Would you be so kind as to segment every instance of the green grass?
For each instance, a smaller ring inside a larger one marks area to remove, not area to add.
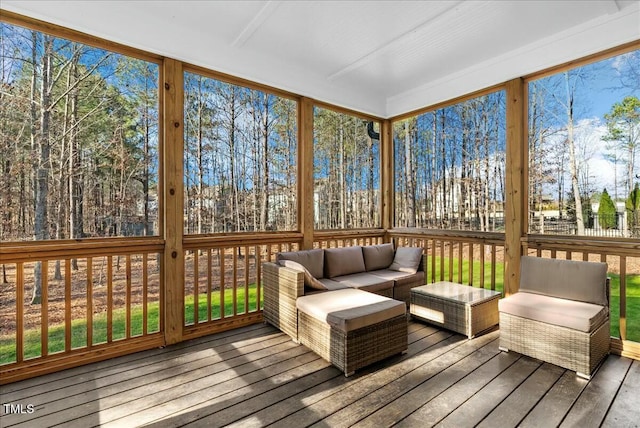
[[[627,275],[627,340],[640,342],[640,275]],[[620,280],[619,275],[609,274],[611,281],[611,335],[619,338]],[[27,330],[24,335],[24,359],[40,357],[41,353],[40,329]],[[48,352],[51,354],[64,351],[65,328],[63,324],[49,327],[48,340]],[[87,329],[86,320],[80,319],[71,322],[71,338],[72,348],[87,347]],[[106,313],[93,315],[93,345],[107,342],[107,320]],[[16,361],[15,339],[13,336],[0,337],[0,365]],[[126,337],[126,313],[124,309],[113,310],[113,340],[119,340]],[[142,335],[143,315],[142,306],[133,306],[131,310],[131,321],[130,332],[131,336]],[[160,308],[158,302],[148,303],[147,323],[149,332],[159,331]],[[194,295],[185,297],[185,325],[194,324]],[[207,294],[199,294],[198,299],[198,316],[200,323],[207,320]],[[211,296],[211,319],[220,319],[220,292],[214,292]],[[233,316],[233,290],[225,290],[224,303],[224,317]],[[504,263],[496,263],[495,282],[495,290],[503,292]],[[257,293],[255,284],[251,284],[248,291],[249,312],[256,311]],[[237,291],[237,300],[236,313],[240,314],[245,313],[245,289],[240,287]],[[491,288],[491,263],[485,260],[484,281],[484,288]],[[473,286],[480,286],[480,261],[473,261]],[[464,260],[462,266],[462,283],[469,283],[469,260]],[[441,277],[441,259],[436,257],[435,281],[439,281]],[[427,283],[432,281],[432,261],[429,257],[426,273]],[[457,282],[459,278],[458,263],[456,258],[453,262],[453,281]],[[444,280],[449,280],[449,260],[444,258]]]
[[[42,356],[41,337],[41,329],[26,330],[24,336],[24,358],[28,359]],[[86,319],[78,319],[71,322],[71,349],[87,347],[87,324]],[[65,325],[50,326],[48,333],[48,353],[52,354],[64,351],[65,345]],[[107,343],[107,318],[106,313],[94,314],[93,321],[93,345]],[[16,362],[16,346],[15,337],[11,336],[0,337],[0,364]],[[122,308],[113,311],[112,336],[114,341],[124,339],[126,335],[126,310]],[[131,306],[131,318],[130,335],[135,337],[143,334],[143,309],[141,305]],[[150,302],[147,307],[147,326],[149,334],[159,331],[160,308],[158,302]],[[185,301],[185,325],[194,324],[194,296],[186,296]],[[225,317],[233,316],[233,290],[225,290],[224,305],[224,313]],[[206,321],[207,305],[207,294],[200,294],[198,301],[198,314],[200,322]],[[220,318],[220,292],[214,292],[211,300],[212,310],[211,319]],[[245,289],[237,289],[237,302],[236,313],[241,314],[245,312]],[[255,283],[249,286],[249,311],[256,311],[257,293]]]

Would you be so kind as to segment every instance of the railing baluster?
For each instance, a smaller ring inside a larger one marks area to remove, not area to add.
[[[445,250],[444,252],[445,245],[445,241],[441,239],[440,244],[440,281],[444,281],[444,266]]]
[[[619,322],[620,330],[620,338],[625,341],[627,337],[627,307],[626,284],[626,256],[622,255],[620,257],[620,286],[619,290],[620,296],[620,318]]]
[[[237,253],[235,249],[236,248],[232,248],[233,271],[232,272],[232,293],[233,311],[233,315],[236,316],[238,312],[237,311],[237,278],[238,280],[237,273]]]
[[[495,291],[496,285],[496,245],[492,243],[491,248],[491,290]]]
[[[113,257],[108,255],[107,260],[107,342],[110,343],[113,341]]]
[[[463,273],[463,252],[464,244],[461,240],[458,244],[458,283],[462,283]]]
[[[430,242],[432,242],[431,247],[431,265],[432,263],[431,270],[431,282],[434,283],[436,282],[436,240],[434,239]]]
[[[473,242],[469,242],[469,271],[468,284],[469,286],[473,286],[474,270],[474,246]]]
[[[148,259],[149,253],[142,253],[142,262],[143,288],[142,292],[143,294],[142,299],[143,297],[142,309],[143,313],[142,318],[143,326],[143,335],[148,335]]]
[[[72,336],[71,327],[72,329],[71,316],[71,259],[65,259],[65,351],[68,352],[72,349],[72,342],[71,340]]]
[[[255,252],[255,261],[256,267],[255,265],[256,275],[256,310],[259,311],[261,310],[261,281],[262,275],[261,271],[262,259],[262,246],[256,246],[254,250]]]
[[[18,262],[16,265],[16,361],[19,363],[24,360],[24,270],[23,272],[24,266],[22,262]]]
[[[86,327],[86,335],[87,347],[91,347],[93,344],[93,264],[93,260],[91,256],[86,259]]]
[[[196,326],[199,322],[199,282],[200,278],[199,273],[199,254],[201,250],[197,249],[193,251],[193,300],[193,322]]]
[[[226,314],[225,289],[226,285],[225,270],[225,265],[226,251],[224,247],[218,249],[219,254],[220,266],[220,319],[224,319]]]
[[[49,286],[48,279],[49,275],[48,260],[43,260],[42,265],[41,302],[41,356],[48,356],[48,329],[49,325],[48,314]]]
[[[132,329],[131,316],[131,306],[132,298],[131,300],[132,288],[132,283],[131,272],[132,274],[131,265],[131,256],[128,254],[125,259],[126,261],[126,334],[125,336],[128,340],[131,336]]]
[[[249,313],[249,247],[245,245],[244,249],[245,253],[244,274],[244,291],[245,289],[244,302],[245,309],[244,313],[247,314]]]
[[[207,296],[206,300],[207,300],[206,304],[207,312],[207,322],[211,321],[212,305],[212,277],[213,279],[212,270],[212,251],[209,247],[207,250]]]
[[[485,283],[485,244],[481,242],[480,247],[480,282],[479,287],[484,289]]]
[[[453,251],[454,243],[450,242],[448,248],[449,246],[449,282],[453,282],[453,272],[454,268]]]

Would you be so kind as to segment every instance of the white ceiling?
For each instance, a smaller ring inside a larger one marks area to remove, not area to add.
[[[413,1],[201,1],[56,1],[1,0],[0,6],[4,9],[47,21],[124,44],[381,117],[390,117],[487,87],[520,76],[628,42],[640,39],[640,1],[615,0]]]

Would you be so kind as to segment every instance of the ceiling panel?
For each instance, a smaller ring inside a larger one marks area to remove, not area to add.
[[[640,2],[628,0],[482,1],[241,1],[58,1],[2,0],[2,8],[61,25],[135,47],[266,84],[331,103],[386,117],[455,97],[518,76],[640,38]]]

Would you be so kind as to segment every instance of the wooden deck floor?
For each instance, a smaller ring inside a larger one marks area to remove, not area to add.
[[[498,349],[498,330],[472,340],[413,321],[409,326],[409,349],[407,354],[394,357],[346,378],[336,369],[304,347],[297,345],[272,327],[260,324],[162,349],[153,350],[65,371],[1,387],[0,427],[40,427],[61,425],[66,427],[115,426],[220,426],[255,427],[267,425],[290,428],[307,426],[326,427],[385,427],[469,426],[500,427],[523,426],[631,427],[640,425],[640,362],[610,355],[590,382],[577,378],[574,373],[515,353],[501,353]],[[27,414],[7,414],[6,404],[22,404]],[[26,405],[33,405],[34,412],[29,414]]]

